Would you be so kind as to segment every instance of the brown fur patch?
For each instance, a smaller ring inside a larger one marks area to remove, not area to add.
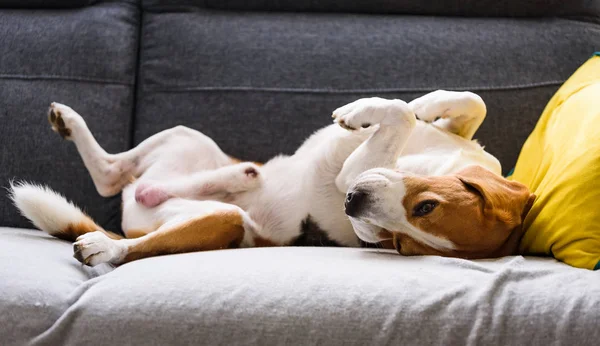
[[[156,231],[139,238],[141,242],[130,247],[127,254],[124,259],[123,263],[143,258],[161,255],[232,248],[235,248],[239,246],[244,236],[243,220],[241,215],[236,211],[224,211],[208,215],[202,216],[164,230]]]
[[[228,154],[228,156],[232,162],[232,164],[242,163],[241,162],[243,161],[239,159],[232,156],[229,156]]]
[[[256,236],[255,238],[254,236],[254,241],[255,247],[270,247],[281,246],[268,239],[263,238],[258,236]]]
[[[133,184],[137,179],[135,176],[131,175],[132,176],[129,176],[128,180],[127,180],[129,184]]]
[[[378,239],[383,239],[378,243],[380,248],[389,249],[394,249],[394,234],[386,230],[381,230],[377,235]]]
[[[232,156],[228,156],[230,155],[227,156],[230,158],[232,164],[236,164],[244,162],[244,161],[241,160]],[[255,165],[259,166],[259,167],[263,165],[263,163],[259,162],[252,161]]]
[[[86,233],[100,231],[106,234],[109,238],[117,240],[118,239],[122,239],[123,237],[119,235],[105,230],[101,227],[96,224],[89,218],[85,219],[87,220],[77,223],[72,223],[68,225],[65,229],[57,233],[53,233],[52,235],[57,238],[70,241],[74,241],[80,236]]]
[[[128,239],[137,238],[147,235],[150,232],[143,230],[138,230],[132,229],[134,230],[129,230],[125,231],[125,233]]]
[[[431,177],[411,176],[403,178],[407,192],[402,203],[407,212],[407,219],[414,227],[441,238],[448,239],[455,245],[456,249],[436,249],[421,243],[402,233],[395,232],[394,246],[402,255],[437,255],[468,258],[484,258],[497,257],[515,254],[522,234],[522,221],[531,204],[531,200],[535,198],[524,185],[507,180],[479,166],[471,166],[453,176],[441,176]],[[424,201],[434,201],[438,205],[427,215],[413,215],[414,208]]]

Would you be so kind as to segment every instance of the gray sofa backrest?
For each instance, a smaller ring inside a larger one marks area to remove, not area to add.
[[[135,87],[141,11],[138,5],[125,2],[100,2],[91,6],[61,9],[15,9],[3,8],[6,3],[0,0],[0,112],[2,119],[0,130],[0,183],[5,187],[10,179],[22,179],[47,184],[75,201],[100,222],[110,228],[119,227],[119,197],[106,200],[98,195],[73,144],[64,142],[58,135],[51,132],[46,116],[49,104],[54,101],[69,105],[85,116],[85,120],[102,146],[109,152],[123,151],[131,147],[131,137],[135,100]],[[0,201],[0,226],[27,226],[3,192]],[[78,1],[66,1],[64,5],[77,5]],[[10,1],[7,5],[14,5],[15,1]]]
[[[0,182],[15,178],[46,183],[84,207],[100,224],[118,232],[120,225],[119,196],[107,200],[98,196],[74,146],[51,132],[44,113],[51,101],[66,103],[82,114],[101,145],[109,152],[122,152],[157,132],[182,123],[210,135],[228,153],[242,159],[263,161],[278,153],[291,154],[311,132],[330,123],[331,110],[357,98],[375,95],[408,100],[438,88],[478,91],[488,105],[488,118],[476,136],[503,164],[505,172],[513,166],[521,146],[553,92],[600,44],[600,31],[594,22],[594,1],[573,1],[568,8],[553,0],[547,8],[532,0],[524,1],[520,11],[505,15],[545,14],[585,15],[586,21],[552,17],[524,18],[501,18],[397,15],[363,15],[344,12],[388,12],[450,15],[460,13],[484,15],[504,15],[506,10],[487,1],[485,7],[458,0],[446,2],[465,6],[424,7],[419,1],[397,1],[355,2],[352,6],[340,1],[168,1],[65,1],[59,9],[36,0],[21,2],[0,0],[0,111],[3,119],[0,129]],[[0,199],[0,226],[28,226],[5,197]],[[240,12],[246,10],[283,10],[279,12]],[[292,10],[314,10],[320,13],[297,13]],[[17,8],[39,6],[45,9]]]
[[[146,10],[164,10],[168,8],[181,8],[185,6],[200,7],[225,10],[242,11],[246,10],[261,11],[328,12],[342,12],[386,14],[465,16],[528,17],[555,16],[585,16],[596,17],[600,12],[600,4],[594,0],[493,0],[352,0],[250,0],[143,0],[142,4]]]

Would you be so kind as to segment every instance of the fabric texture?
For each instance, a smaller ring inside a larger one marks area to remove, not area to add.
[[[81,7],[90,5],[98,0],[55,0],[51,1],[45,0],[0,0],[0,8],[66,8]]]
[[[520,147],[531,131],[547,100],[600,43],[600,34],[595,25],[559,19],[532,20],[326,14],[254,13],[237,13],[199,9],[193,12],[145,13],[141,45],[139,89],[134,140],[136,144],[157,132],[176,125],[183,124],[199,130],[211,137],[229,154],[246,160],[264,161],[279,153],[291,154],[315,129],[330,124],[330,113],[338,107],[361,97],[376,96],[409,100],[435,89],[471,90],[481,94],[488,106],[488,116],[476,137],[502,162],[506,172],[514,166]]]
[[[47,236],[38,231],[1,229],[0,237],[0,296],[2,309],[10,309],[0,314],[0,326],[19,326],[15,328],[0,327],[0,338],[4,346],[19,345],[31,340],[33,345],[163,345],[186,344],[227,345],[304,345],[313,344],[340,345],[391,344],[488,345],[549,344],[596,345],[600,337],[597,322],[600,318],[600,276],[595,272],[573,268],[552,259],[512,257],[495,260],[473,261],[436,257],[403,257],[391,252],[371,249],[291,247],[217,251],[158,257],[132,262],[97,277],[98,272],[89,272],[72,258],[70,244]]]
[[[600,11],[600,4],[594,0],[572,0],[568,1],[558,0],[454,0],[432,1],[410,0],[356,0],[352,1],[338,0],[196,0],[142,0],[144,8],[148,10],[161,10],[194,6],[218,9],[233,10],[286,11],[346,12],[389,14],[444,15],[463,16],[530,16],[583,15],[596,16]]]
[[[72,247],[70,243],[56,240],[40,231],[20,229],[0,228],[0,342],[3,346],[14,345],[23,345],[52,326],[60,317],[77,299],[79,294],[83,293],[90,284],[89,280],[109,270],[108,266],[102,266],[92,269],[81,265],[71,257]]]
[[[574,266],[590,269],[597,268],[600,263],[600,213],[598,213],[597,203],[600,197],[600,105],[600,56],[594,56],[580,68],[558,91],[550,101],[532,133],[524,144],[511,179],[524,183],[537,197],[524,223],[525,233],[521,243],[521,250],[526,253],[549,254],[562,261]]]
[[[46,117],[49,104],[54,101],[69,105],[82,115],[98,141],[108,152],[118,152],[128,149],[131,144],[131,127],[134,105],[134,88],[138,42],[138,8],[126,3],[103,3],[88,7],[56,11],[0,10],[0,115],[3,121],[0,129],[0,186],[6,187],[10,179],[22,179],[46,184],[66,195],[80,205],[103,226],[118,231],[120,227],[120,197],[107,200],[99,196],[73,144],[63,140],[51,130]],[[0,198],[0,225],[28,227],[26,220],[20,217],[4,192]]]

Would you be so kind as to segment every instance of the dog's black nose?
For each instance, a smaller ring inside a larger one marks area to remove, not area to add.
[[[345,213],[349,216],[356,216],[358,212],[362,206],[365,200],[366,193],[359,191],[355,191],[347,193],[345,203]]]

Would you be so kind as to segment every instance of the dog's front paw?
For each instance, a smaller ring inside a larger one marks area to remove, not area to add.
[[[86,233],[78,237],[73,245],[74,253],[74,257],[83,264],[90,266],[95,266],[102,263],[106,263],[119,264],[124,256],[125,248],[115,240],[111,239],[104,233],[100,231],[96,231],[94,232]]]
[[[60,103],[52,102],[48,111],[48,119],[52,127],[53,131],[58,133],[63,139],[71,139],[73,134],[77,127],[81,125],[85,125],[83,118],[69,107]]]
[[[415,114],[418,119],[431,124],[439,119],[447,119],[456,118],[462,115],[481,111],[485,112],[485,105],[480,96],[470,92],[462,92],[438,90],[433,92],[429,93],[410,102],[409,106]]]
[[[348,130],[357,130],[361,128],[367,128],[374,125],[391,126],[399,126],[403,125],[411,128],[415,126],[416,122],[416,118],[413,112],[404,101],[395,99],[391,100],[375,97],[371,98],[363,98],[339,108],[334,111],[332,116],[335,123]]]

